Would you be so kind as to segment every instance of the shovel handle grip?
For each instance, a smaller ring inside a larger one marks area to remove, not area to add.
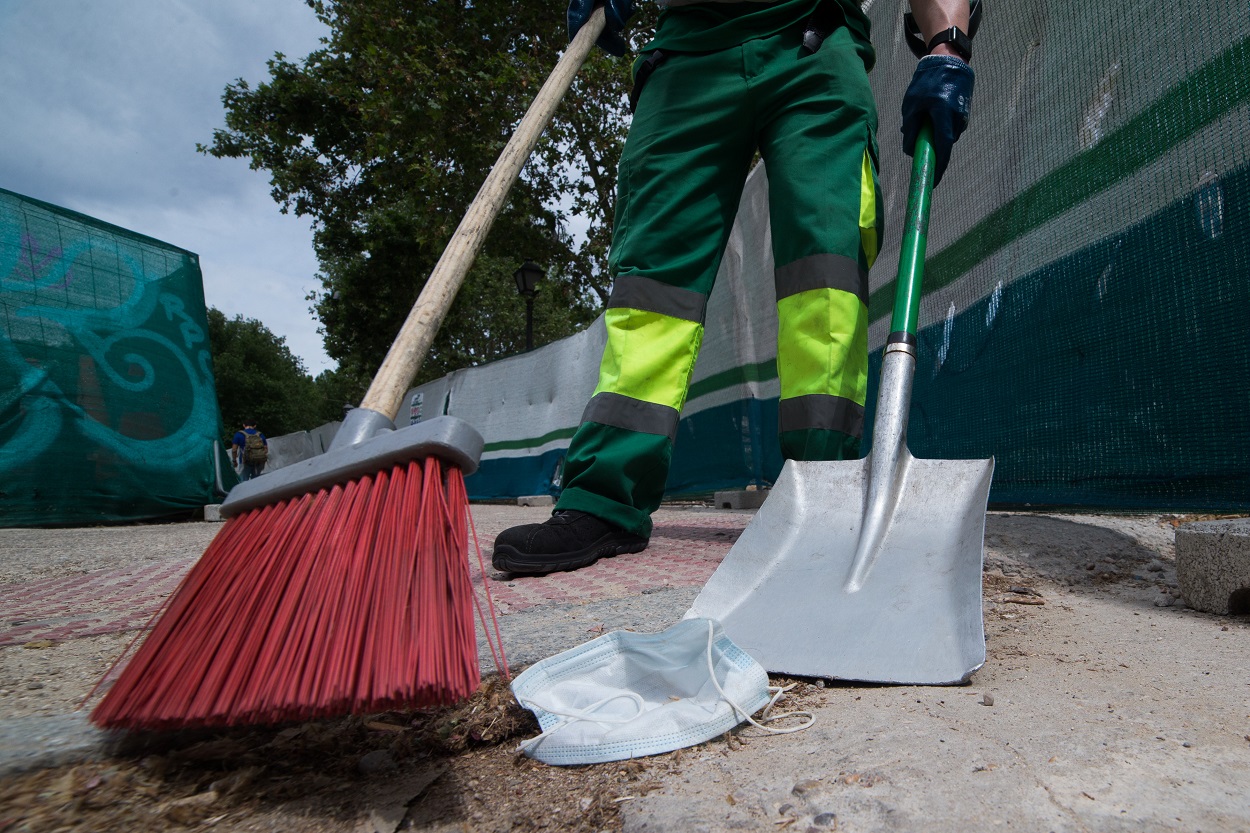
[[[404,394],[418,373],[431,345],[509,192],[558,106],[605,26],[605,11],[600,5],[581,28],[541,89],[499,157],[439,259],[366,393],[361,406],[394,420],[398,414]]]
[[[929,215],[936,165],[931,126],[927,121],[919,132],[915,145],[902,245],[899,261],[895,303],[891,325],[891,335],[905,333],[916,336],[922,287]]]

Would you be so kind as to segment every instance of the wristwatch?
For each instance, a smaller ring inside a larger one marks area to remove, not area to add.
[[[957,26],[953,26],[936,34],[927,44],[927,54],[931,54],[934,49],[941,44],[949,44],[962,59],[966,62],[970,61],[972,52],[972,38]]]
[[[954,26],[936,35],[927,44],[912,13],[908,11],[904,13],[904,26],[905,40],[909,48],[917,58],[923,58],[932,52],[933,48],[943,43],[949,43],[966,62],[971,59],[971,40],[976,35],[982,15],[982,0],[969,0],[969,27],[966,33]]]

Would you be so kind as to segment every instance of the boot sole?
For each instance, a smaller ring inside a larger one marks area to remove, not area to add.
[[[538,575],[554,572],[575,570],[591,565],[601,558],[623,554],[640,552],[647,547],[649,541],[641,539],[630,541],[600,539],[592,545],[576,552],[556,554],[537,554],[523,553],[509,545],[496,546],[492,554],[492,564],[494,568],[503,572]]]

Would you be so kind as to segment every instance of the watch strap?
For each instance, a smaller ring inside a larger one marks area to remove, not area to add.
[[[972,42],[971,37],[957,26],[953,26],[936,34],[927,44],[927,50],[931,54],[934,48],[942,44],[949,44],[959,55],[965,61],[970,61],[972,52]]]

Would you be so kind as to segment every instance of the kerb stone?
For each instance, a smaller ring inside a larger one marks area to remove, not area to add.
[[[1194,609],[1220,615],[1250,613],[1250,517],[1191,523],[1178,528],[1176,534],[1176,565],[1178,584],[1187,604]]]
[[[737,490],[735,491],[719,491],[714,493],[714,505],[720,509],[758,509],[763,503],[769,493],[767,490]]]

